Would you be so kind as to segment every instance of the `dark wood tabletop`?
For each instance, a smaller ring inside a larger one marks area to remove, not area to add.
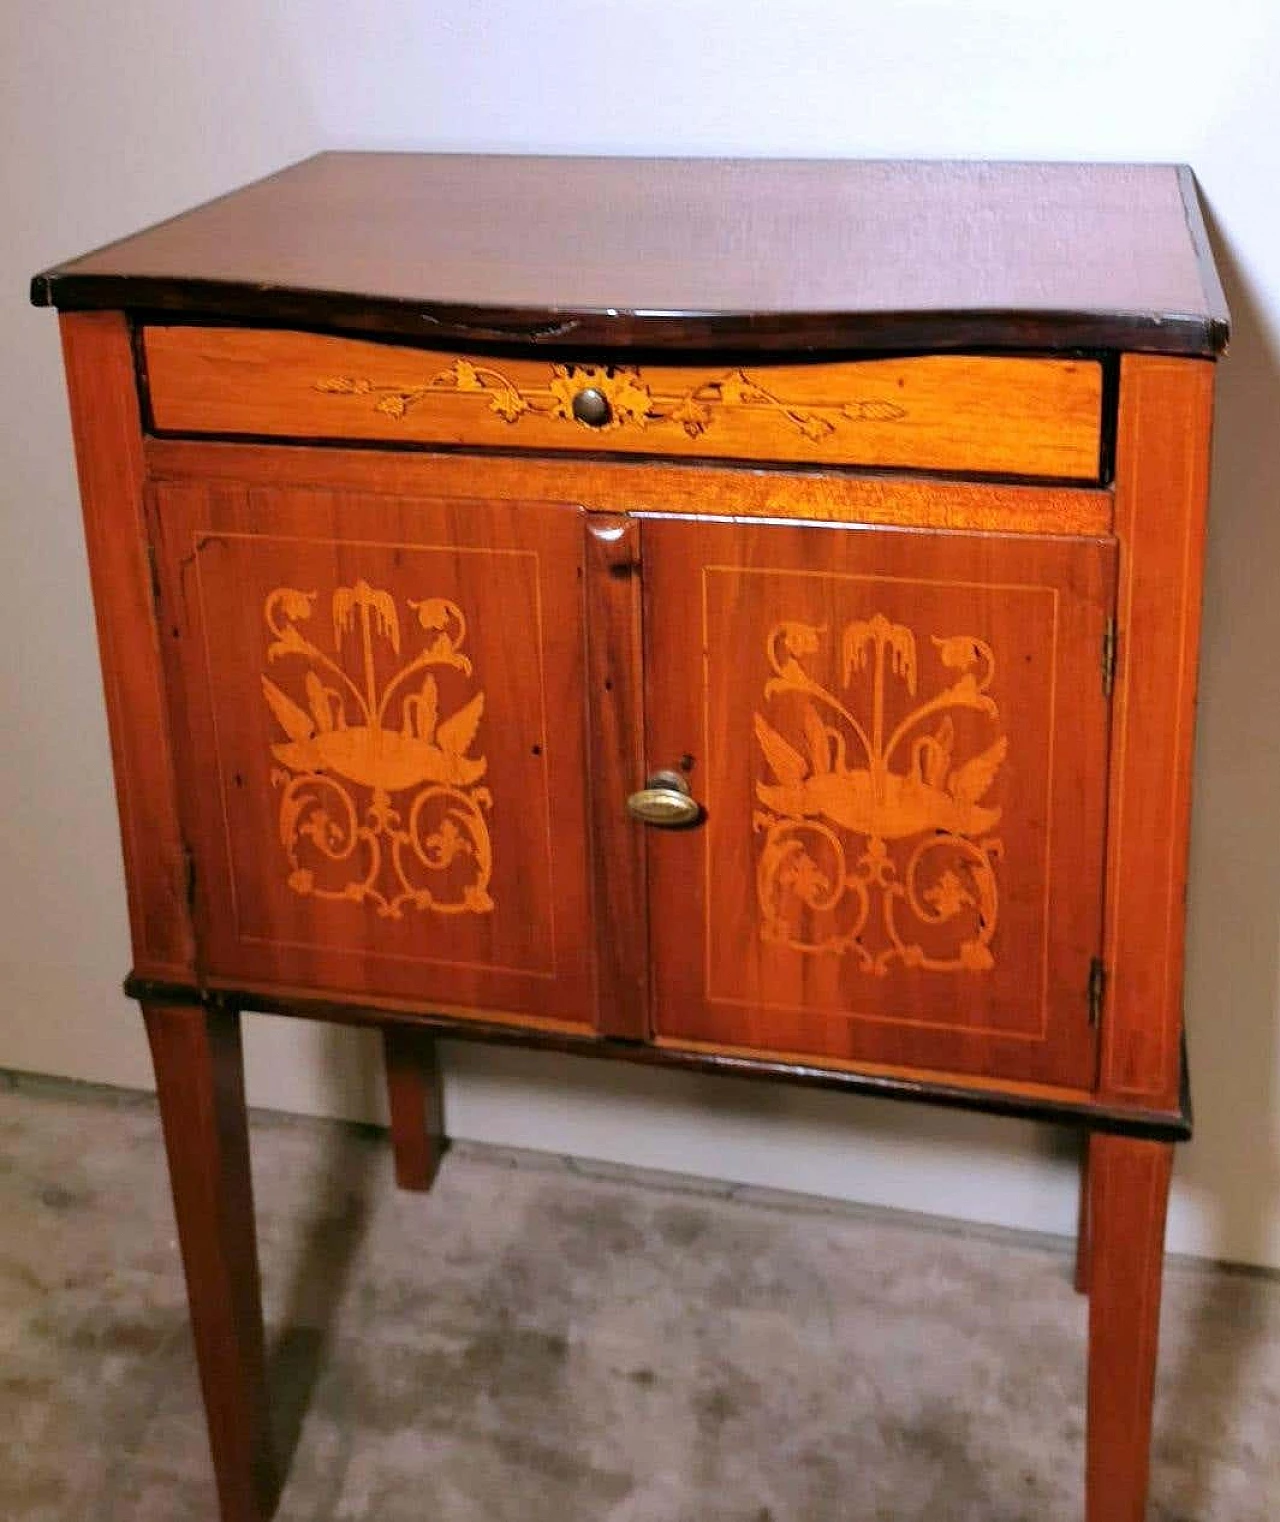
[[[109,308],[469,343],[514,342],[564,350],[622,347],[799,352],[977,348],[1055,350],[1093,347],[1214,356],[1226,345],[1227,317],[1189,169],[1171,165],[511,157],[342,152],[322,154],[136,235],[36,276],[32,301],[65,309]]]

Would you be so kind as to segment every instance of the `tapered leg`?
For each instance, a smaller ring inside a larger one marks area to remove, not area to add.
[[[387,1026],[382,1029],[391,1125],[391,1134],[397,1185],[404,1190],[425,1191],[430,1188],[447,1145],[443,1125],[442,1077],[433,1036],[405,1026]]]
[[[1090,1289],[1090,1208],[1089,1193],[1091,1133],[1084,1132],[1081,1151],[1078,1224],[1074,1286],[1078,1294],[1087,1295]]]
[[[1145,1517],[1166,1215],[1173,1145],[1098,1134],[1091,1140],[1089,1164],[1090,1287],[1086,1522],[1142,1522]]]
[[[274,1507],[276,1487],[268,1427],[263,1332],[238,1013],[187,1006],[143,1005],[156,1075],[159,1101],[222,1522],[266,1522]]]

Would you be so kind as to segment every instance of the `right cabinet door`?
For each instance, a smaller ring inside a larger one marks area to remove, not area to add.
[[[1100,955],[1109,705],[1101,672],[1104,641],[1114,602],[1115,542],[1105,539],[661,519],[642,524],[648,765],[684,768],[705,815],[695,830],[648,832],[654,1037],[663,1041],[1015,1079],[1086,1089],[1094,1083],[1097,1050],[1089,1003],[1091,961]]]

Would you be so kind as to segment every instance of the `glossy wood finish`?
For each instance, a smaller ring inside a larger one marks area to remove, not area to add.
[[[483,473],[486,490],[492,496],[580,502],[591,511],[619,514],[648,511],[720,517],[760,517],[1038,534],[1103,535],[1112,530],[1113,498],[1110,490],[934,479],[815,470],[771,470],[648,461],[555,458],[485,454]],[[244,481],[276,486],[322,480],[337,486],[407,495],[467,496],[475,491],[476,460],[468,454],[402,454],[365,449],[261,448],[253,445],[148,439],[144,451],[151,479]]]
[[[400,335],[418,342],[515,342],[536,347],[784,351],[1108,348],[1212,355],[1226,342],[1226,314],[1219,287],[1195,234],[1202,231],[1191,178],[1172,165],[544,158],[329,152],[36,278],[31,291],[36,303],[195,314],[269,325]]]
[[[429,999],[435,1008],[506,1010],[591,1027],[594,1018],[583,665],[582,513],[563,504],[398,498],[326,487],[319,480],[307,488],[165,483],[153,488],[153,514],[179,765],[192,783],[183,800],[183,823],[194,861],[201,970],[207,975]]]
[[[1096,1134],[1090,1143],[1090,1286],[1086,1522],[1145,1522],[1165,1224],[1173,1148],[1166,1144]]]
[[[428,1033],[390,1024],[382,1032],[396,1182],[401,1189],[418,1192],[430,1190],[447,1145],[443,1112],[443,1081],[435,1039]]]
[[[86,544],[93,590],[125,864],[135,969],[149,976],[179,979],[194,968],[195,945],[188,903],[189,867],[180,829],[143,507],[144,461],[128,325],[119,313],[86,313],[61,317],[63,351],[75,441]]]
[[[591,514],[586,523],[585,558],[588,624],[585,684],[588,695],[589,749],[592,809],[591,849],[594,886],[593,916],[597,974],[597,1027],[605,1035],[643,1040],[648,1034],[648,942],[649,911],[643,830],[627,817],[626,801],[644,781],[642,661],[639,525],[626,515]]]
[[[220,1506],[222,1522],[267,1522],[273,1511],[277,1488],[271,1451],[266,1394],[264,1344],[238,1013],[196,1006],[144,1003],[143,1009],[151,1050]]]
[[[1101,1093],[1163,1107],[1173,1102],[1179,1082],[1185,903],[1193,740],[1214,369],[1206,363],[1126,356],[1122,363],[1116,487],[1116,531],[1123,544],[1108,843],[1107,991]]]
[[[579,361],[467,356],[295,332],[149,326],[142,333],[151,417],[161,432],[654,454],[663,456],[882,466],[1094,480],[1100,469],[1102,367],[1092,360],[954,355],[929,355],[835,363],[688,366],[646,361],[618,366]],[[609,413],[602,427],[579,421],[572,412],[574,398],[588,389],[603,397]]]
[[[1107,710],[1100,669],[1104,622],[1114,603],[1114,552],[1108,541],[666,521],[643,524],[649,766],[696,757],[689,778],[708,818],[699,830],[649,834],[651,897],[664,918],[652,944],[654,1029],[665,1038],[1091,1087],[1096,1045],[1086,1000],[1090,960],[1100,953]]]

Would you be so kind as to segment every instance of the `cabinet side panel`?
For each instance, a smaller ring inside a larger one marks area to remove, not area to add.
[[[1110,976],[1105,1016],[1101,1089],[1105,1096],[1173,1107],[1178,1097],[1188,823],[1212,397],[1213,367],[1208,362],[1130,355],[1122,361],[1116,484],[1116,527],[1121,546],[1118,659],[1114,703],[1109,832],[1106,961]]]
[[[185,977],[193,967],[193,940],[187,895],[187,863],[179,826],[143,506],[144,470],[140,421],[128,327],[122,313],[65,314],[60,321],[121,824],[135,968],[142,976]]]

